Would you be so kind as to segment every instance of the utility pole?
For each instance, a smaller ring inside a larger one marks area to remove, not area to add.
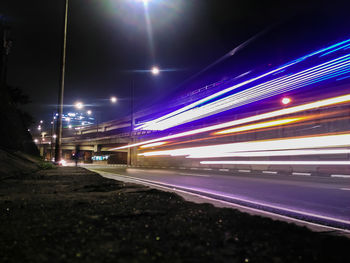
[[[55,158],[55,162],[58,163],[61,159],[62,150],[61,149],[62,127],[63,104],[64,96],[64,89],[65,75],[66,53],[67,32],[68,14],[69,0],[65,0],[64,24],[63,31],[63,36],[62,57],[61,72],[59,89],[58,104],[58,108],[57,112],[58,112],[57,120],[56,133]]]
[[[132,83],[131,100],[131,115],[130,132],[130,144],[133,144],[133,139],[134,121],[134,106],[135,88],[135,81],[133,78]],[[133,147],[130,147],[129,150],[129,162],[128,162],[130,166],[133,164],[133,160],[132,156],[134,151]]]
[[[55,138],[54,138],[55,122],[55,114],[54,112],[52,116],[51,137],[51,143],[50,156],[51,162],[54,157],[53,155],[54,151],[54,146],[55,142],[54,144]]]

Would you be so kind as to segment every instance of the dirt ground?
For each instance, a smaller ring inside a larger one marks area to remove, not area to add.
[[[333,235],[329,233],[315,233],[301,227],[256,216],[251,216],[232,209],[216,208],[208,204],[196,204],[185,201],[177,195],[147,188],[143,186],[106,179],[82,168],[68,167],[41,171],[30,174],[7,176],[0,179],[0,262],[178,262],[339,262],[350,262],[350,239]]]

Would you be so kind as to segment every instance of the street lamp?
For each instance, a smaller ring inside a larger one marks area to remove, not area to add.
[[[77,102],[76,102],[74,106],[75,106],[76,109],[81,110],[84,106],[85,105],[81,102],[79,101]]]
[[[66,56],[67,40],[67,34],[68,16],[69,4],[69,0],[65,0],[64,22],[63,35],[62,49],[61,72],[60,81],[59,85],[58,108],[56,132],[57,136],[56,140],[55,155],[55,162],[58,163],[61,161],[61,149],[62,127],[63,105],[64,99],[64,95],[65,73]],[[143,2],[144,6],[146,7],[151,0],[134,0],[139,2]]]
[[[154,75],[159,75],[160,71],[160,69],[158,67],[154,66],[153,68],[152,66],[151,73]]]
[[[133,144],[134,142],[133,132],[135,123],[134,114],[134,108],[135,86],[135,82],[133,79],[132,84],[131,105],[131,114],[130,133],[130,144]],[[128,152],[129,156],[127,161],[129,165],[132,165],[132,156],[134,151],[133,147],[129,147],[131,148],[128,148]],[[151,74],[155,76],[159,74],[160,73],[160,69],[156,66],[153,66],[149,72],[151,72]]]
[[[114,96],[113,95],[110,99],[111,103],[116,103],[117,102],[117,98]]]
[[[288,97],[283,97],[285,98],[282,98],[281,102],[283,105],[287,105],[291,103],[292,101],[292,99]]]
[[[89,109],[87,112],[88,115],[91,115],[92,113],[91,109],[90,111]]]

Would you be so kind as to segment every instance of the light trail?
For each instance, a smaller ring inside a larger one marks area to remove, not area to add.
[[[332,78],[346,74],[350,72],[350,56],[349,54],[293,74],[284,76],[262,83],[216,101],[210,102],[201,106],[210,96],[202,100],[202,102],[195,107],[183,108],[152,121],[147,122],[136,128],[137,129],[150,130],[163,130],[217,113],[244,105],[273,96]],[[221,91],[225,93],[247,84],[246,81]]]
[[[154,147],[163,145],[167,143],[168,142],[155,142],[157,143],[153,143],[140,146],[141,149]]]
[[[251,157],[284,156],[289,156],[312,155],[331,155],[344,154],[348,154],[350,153],[350,149],[307,149],[303,150],[290,150],[276,151],[274,150],[270,151],[248,152],[223,153],[219,154],[201,154],[188,156],[187,158],[206,158],[239,157]]]
[[[309,119],[311,117],[300,117],[296,118],[289,118],[260,123],[249,125],[243,126],[225,130],[219,131],[213,134],[216,134],[214,135],[225,134],[234,133],[239,132],[253,130],[282,125],[288,124],[296,122],[303,120]]]
[[[216,130],[239,125],[247,123],[281,116],[296,113],[302,112],[302,111],[314,109],[331,106],[343,103],[347,103],[350,102],[350,93],[345,95],[339,96],[305,104],[265,113],[245,118],[227,122],[202,128],[192,130],[171,135],[162,137],[124,146],[110,149],[111,151],[115,150],[124,149],[128,148],[161,141],[174,139],[178,138],[197,134]]]
[[[327,135],[321,136],[284,139],[275,140],[255,141],[213,145],[208,146],[192,147],[168,150],[148,152],[140,154],[138,155],[147,156],[191,156],[189,157],[201,156],[220,155],[229,153],[244,152],[271,151],[274,150],[286,150],[314,148],[337,147],[346,147],[350,146],[350,134],[340,134],[336,135]]]
[[[270,76],[282,71],[291,66],[301,62],[313,56],[317,55],[322,54],[326,55],[332,52],[340,50],[348,47],[350,40],[349,39],[324,48],[320,49],[314,52],[308,54],[302,57],[292,61],[284,65],[266,73],[238,84],[231,87],[225,89],[193,103],[184,107],[154,120],[148,122],[136,128],[136,130],[145,128],[147,124],[149,126],[166,119],[198,106],[202,104],[218,97],[233,90],[248,84],[256,81],[267,76]]]
[[[243,161],[202,161],[199,163],[204,164],[229,164],[233,165],[237,164],[256,165],[318,165],[342,165],[342,166],[346,165],[350,165],[350,161],[245,161],[241,160]]]
[[[281,124],[281,126],[276,128],[278,129],[281,128],[287,129],[291,128],[295,128],[306,125],[310,125],[313,122],[317,121],[317,125],[313,125],[312,127],[306,128],[301,128],[301,130],[311,130],[319,127],[323,124],[332,121],[349,120],[349,116],[335,117],[330,117],[341,114],[347,115],[349,110],[345,108],[342,110],[333,110],[329,112],[325,113],[318,113],[311,115],[305,115],[307,116],[302,115],[299,117],[305,118],[298,123],[298,122],[287,124],[283,128]],[[176,147],[176,145],[182,145],[192,143],[206,142],[208,146],[212,143],[209,143],[215,141],[219,138],[229,137],[233,135],[237,135],[244,134],[253,133],[257,131],[260,132],[265,132],[273,130],[277,131],[274,125],[270,127],[261,127],[261,129],[250,130],[235,132],[235,134],[231,133],[223,134],[217,134],[214,132],[206,136],[202,136],[199,138],[192,138],[180,140],[167,141],[167,146]],[[237,128],[243,127],[247,127],[245,126],[241,126]],[[297,117],[299,116],[293,116],[293,117]],[[327,134],[330,135],[331,133]]]
[[[337,65],[337,69],[334,69],[335,65],[329,69],[320,72],[314,73],[310,76],[304,77],[300,74],[283,77],[259,85],[237,93],[222,99],[206,105],[198,107],[162,121],[162,123],[154,124],[152,128],[148,127],[146,129],[155,130],[162,130],[211,115],[230,109],[248,104],[260,100],[296,89],[306,85],[308,85],[349,72],[350,64],[348,61],[345,65]],[[339,70],[338,74],[332,75],[336,70]],[[346,66],[346,70],[341,70],[345,66]],[[349,59],[348,55],[346,59]]]

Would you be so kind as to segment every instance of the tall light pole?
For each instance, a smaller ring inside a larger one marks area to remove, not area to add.
[[[133,78],[132,82],[131,97],[131,110],[130,127],[130,144],[133,144],[134,140],[133,136],[134,122],[134,106],[135,88],[135,81]],[[132,166],[132,161],[133,149],[134,148],[130,147],[128,149],[128,157],[127,164],[130,166]]]
[[[58,163],[61,159],[62,150],[61,149],[62,127],[63,104],[64,96],[65,71],[66,57],[66,50],[67,34],[68,14],[69,0],[65,0],[64,24],[63,33],[63,39],[61,69],[60,83],[59,87],[58,106],[58,116],[57,121],[56,132],[57,138],[56,136],[55,158],[55,162]]]
[[[51,162],[54,157],[53,155],[54,153],[53,148],[54,150],[54,136],[53,138],[55,127],[55,123],[56,117],[54,112],[52,116],[51,127],[51,142],[50,157]]]
[[[135,94],[135,81],[133,78],[132,82],[131,99],[131,107],[130,134],[130,144],[133,144],[134,142],[133,132],[135,124],[134,112]],[[132,157],[135,151],[134,152],[134,147],[129,147],[128,150],[128,157],[129,155],[127,162],[130,167],[133,163],[133,159]],[[153,66],[149,71],[152,75],[156,76],[160,74],[161,70],[156,66]]]

